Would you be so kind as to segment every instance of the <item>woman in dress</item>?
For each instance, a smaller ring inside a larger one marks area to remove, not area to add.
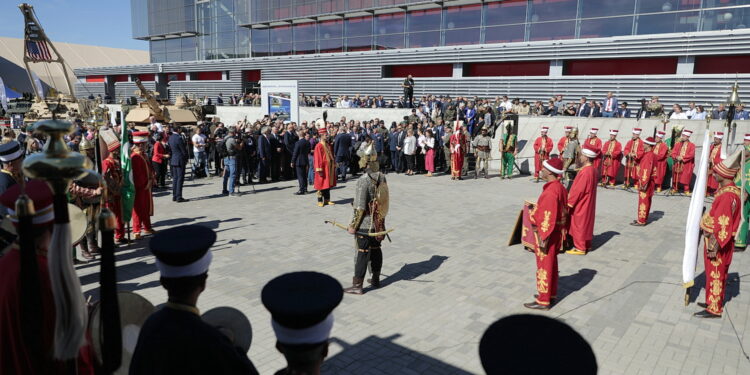
[[[424,142],[424,148],[425,152],[424,159],[425,168],[427,172],[427,177],[432,177],[433,173],[435,169],[434,165],[435,149],[435,141],[432,129],[426,129],[426,136]]]
[[[414,175],[414,170],[416,151],[416,144],[417,140],[414,136],[413,130],[409,129],[405,138],[404,141],[403,151],[406,159],[407,164],[407,168],[406,175]]]

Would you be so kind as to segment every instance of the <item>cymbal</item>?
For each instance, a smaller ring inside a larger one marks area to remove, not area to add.
[[[203,321],[212,326],[218,329],[228,336],[235,346],[240,347],[244,352],[248,352],[252,341],[252,328],[249,320],[242,312],[234,308],[233,307],[218,307],[205,312],[202,316]]]

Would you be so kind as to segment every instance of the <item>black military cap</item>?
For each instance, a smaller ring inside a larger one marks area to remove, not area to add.
[[[216,240],[216,234],[212,229],[198,225],[184,225],[161,231],[152,238],[149,243],[150,250],[156,258],[156,264],[162,277],[174,278],[200,275],[207,272],[212,258],[209,249]]]
[[[24,153],[20,146],[20,143],[14,140],[7,143],[0,145],[0,161],[5,162],[11,162],[19,158],[24,155]]]
[[[569,326],[561,321],[539,315],[522,314],[509,316],[496,321],[486,330],[481,339],[479,348],[480,360],[487,375],[534,373],[560,373],[585,375],[597,373],[597,365],[595,356],[591,347],[582,336]],[[551,349],[541,351],[541,347]]]
[[[314,344],[325,342],[328,338],[333,325],[333,316],[332,312],[339,304],[343,297],[342,285],[335,279],[328,275],[316,272],[294,272],[279,276],[268,282],[264,287],[261,294],[262,302],[272,315],[272,326],[279,342],[287,344]]]

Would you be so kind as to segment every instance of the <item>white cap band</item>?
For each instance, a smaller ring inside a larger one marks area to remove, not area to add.
[[[549,170],[557,174],[562,174],[563,172],[563,170],[557,169],[553,167],[545,160],[543,163],[543,166]]]
[[[644,144],[645,143],[652,146],[656,144],[656,142],[649,142],[648,140],[644,140]]]
[[[323,321],[310,327],[302,329],[294,329],[285,327],[272,319],[272,327],[276,336],[278,341],[285,344],[295,345],[300,344],[317,344],[328,340],[334,323],[333,313],[330,313]]]
[[[0,161],[5,162],[10,162],[17,159],[23,155],[24,154],[24,150],[19,147],[19,149],[12,153],[7,155],[4,155],[0,156]]]
[[[636,134],[641,134],[641,130],[633,130],[633,132],[631,133]]]
[[[51,204],[43,208],[36,210],[34,215],[32,219],[32,224],[41,224],[53,221],[54,219],[54,212],[53,205]],[[7,212],[10,218],[12,223],[18,223],[18,219],[15,209],[7,208]]]
[[[171,266],[156,259],[156,265],[162,277],[173,278],[195,276],[200,275],[207,272],[212,259],[212,255],[211,251],[207,251],[205,255],[191,264],[180,266]]]
[[[590,149],[584,148],[581,152],[586,156],[590,158],[594,158],[597,157],[598,154]]]

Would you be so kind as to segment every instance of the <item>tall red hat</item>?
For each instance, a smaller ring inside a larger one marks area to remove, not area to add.
[[[645,143],[652,146],[656,144],[656,142],[654,138],[653,137],[649,137],[645,139],[644,142]]]
[[[595,145],[585,144],[581,152],[586,156],[590,158],[594,158],[598,156],[600,152],[600,148],[599,147]]]
[[[51,188],[45,181],[39,180],[30,180],[25,185],[25,193],[33,202],[35,211],[32,221],[33,225],[42,225],[52,223],[54,219],[53,200],[53,194]],[[7,208],[8,215],[14,224],[18,224],[18,218],[15,211],[16,208],[15,203],[21,193],[21,184],[16,184],[7,189],[0,197],[0,203]]]
[[[552,158],[554,159],[549,159],[544,161],[543,164],[544,168],[545,168],[551,172],[556,175],[559,175],[563,173],[563,168],[564,168],[562,160],[559,158]]]
[[[135,144],[144,143],[148,142],[148,138],[149,134],[147,131],[137,131],[139,132],[134,132],[132,133],[133,143]]]

